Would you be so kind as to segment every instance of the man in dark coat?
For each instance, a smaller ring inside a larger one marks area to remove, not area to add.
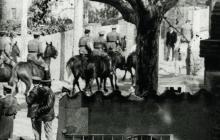
[[[166,56],[167,61],[169,61],[170,51],[171,49],[172,51],[172,62],[174,59],[174,51],[175,45],[177,41],[177,34],[173,29],[172,27],[169,27],[169,32],[167,32],[166,40],[167,52],[167,58]]]
[[[47,80],[49,81],[43,80],[45,81],[39,81],[39,84],[35,86],[28,96],[26,96],[26,100],[28,105],[28,117],[30,117],[31,118],[32,126],[34,132],[35,140],[41,140],[41,132],[42,122],[44,125],[45,135],[47,140],[52,140],[52,122],[55,116],[54,110],[55,96],[52,90],[49,88],[51,84],[51,81]]]
[[[4,98],[1,98],[0,101],[0,140],[4,140],[13,139],[13,131],[15,115],[16,115],[19,108],[19,105],[16,98],[13,96],[11,94],[12,87],[8,86],[9,85],[4,85],[3,89],[4,93]]]

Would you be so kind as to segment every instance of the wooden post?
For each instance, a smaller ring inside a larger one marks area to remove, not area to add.
[[[83,34],[83,4],[84,4],[83,0],[75,0],[74,3],[75,7],[74,5],[74,41],[73,50],[72,54],[75,55],[79,54],[79,50],[78,43],[80,38]]]

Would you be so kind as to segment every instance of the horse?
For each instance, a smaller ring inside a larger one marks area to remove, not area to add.
[[[42,79],[45,77],[44,68],[35,63],[36,62],[30,61],[26,61],[28,62],[20,62],[14,67],[12,71],[12,75],[10,79],[9,84],[15,87],[17,84],[19,80],[20,80],[25,83],[26,87],[24,94],[26,94],[30,91],[32,84],[32,77],[35,76],[39,77]],[[50,44],[48,43],[46,43],[46,47],[43,58],[45,62],[45,63],[50,64],[50,59],[52,58],[56,59],[58,53],[56,49],[51,42]]]
[[[73,86],[73,90],[71,93],[71,94],[75,94],[75,86],[77,85],[78,88],[81,93],[82,91],[79,84],[79,78],[82,78],[86,83],[86,87],[85,85],[84,91],[87,95],[88,92],[86,91],[90,90],[90,94],[92,95],[93,94],[92,85],[95,78],[99,91],[102,87],[102,83],[104,80],[104,91],[108,92],[107,91],[106,84],[106,79],[109,78],[111,82],[112,89],[114,90],[113,80],[113,76],[111,73],[111,69],[110,64],[108,59],[103,56],[96,56],[91,54],[86,58],[79,55],[71,57],[69,60],[66,65],[67,70],[70,75],[70,73],[71,71],[74,77]],[[99,82],[98,78],[100,78],[101,82]],[[69,95],[72,96],[74,95]]]
[[[122,79],[124,81],[126,78],[127,71],[129,71],[131,75],[132,85],[134,84],[134,75],[132,71],[132,67],[134,69],[136,69],[137,59],[137,55],[135,51],[133,52],[130,54],[129,54],[127,59],[125,73]]]
[[[0,82],[9,82],[10,79],[12,75],[12,72],[13,66],[9,64],[4,63],[4,67],[2,68],[0,68]],[[17,63],[17,57],[21,56],[20,55],[20,51],[19,48],[17,44],[17,42],[12,46],[11,57],[12,55],[12,60],[10,60],[14,63]]]
[[[114,75],[115,85],[116,89],[120,89],[119,88],[117,84],[117,77],[116,70],[118,69],[122,70],[126,70],[126,60],[124,56],[122,56],[122,54],[116,51],[108,51],[108,55],[110,56],[112,64],[113,71]]]

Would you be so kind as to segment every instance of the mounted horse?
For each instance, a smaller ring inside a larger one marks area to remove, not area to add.
[[[71,71],[74,77],[73,86],[73,92],[70,94],[75,94],[75,85],[77,85],[80,91],[82,91],[79,84],[79,81],[78,81],[80,77],[85,80],[86,84],[84,91],[87,94],[93,95],[93,89],[92,85],[95,78],[98,88],[98,90],[101,90],[103,81],[105,83],[107,78],[109,78],[111,83],[112,89],[113,91],[114,89],[113,80],[113,76],[111,72],[112,70],[109,61],[108,57],[100,56],[98,56],[90,54],[87,58],[79,55],[73,57],[68,61],[66,66],[68,71],[70,72]],[[104,83],[104,91],[108,91],[105,84]],[[99,77],[101,80],[101,82],[98,81]],[[90,93],[88,93],[88,90],[90,90]],[[74,95],[69,95],[72,96]]]
[[[0,82],[9,82],[10,79],[12,75],[12,72],[13,66],[4,62],[3,63],[4,67],[1,67],[0,70]],[[17,57],[21,56],[20,55],[20,51],[19,48],[17,44],[17,42],[12,46],[11,57],[12,57],[11,62],[13,63],[17,63]]]
[[[125,72],[124,76],[122,80],[124,81],[126,78],[127,71],[129,71],[131,75],[132,85],[134,85],[134,75],[132,71],[132,67],[134,69],[136,69],[137,59],[137,55],[135,51],[133,52],[130,54],[129,54],[127,59]]]
[[[25,62],[20,62],[14,67],[12,72],[12,76],[9,83],[14,86],[16,85],[19,80],[20,80],[25,83],[26,87],[26,89],[24,94],[27,94],[31,88],[32,82],[32,77],[35,76],[40,77],[38,78],[44,79],[45,77],[45,72],[44,68],[33,61],[29,61]],[[52,58],[56,59],[58,53],[56,49],[51,42],[50,44],[48,43],[46,43],[46,48],[43,57],[44,61],[50,66],[51,58]]]

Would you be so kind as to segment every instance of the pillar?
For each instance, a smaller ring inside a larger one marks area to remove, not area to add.
[[[78,43],[80,38],[83,34],[83,29],[84,31],[83,24],[83,11],[84,13],[83,9],[84,5],[83,7],[84,3],[83,0],[75,0],[74,3],[75,7],[74,5],[74,41],[73,50],[72,54],[75,55],[79,54],[79,50]]]
[[[22,46],[23,47],[22,50],[21,54],[22,52],[22,58],[20,59],[25,60],[27,57],[27,27],[28,29],[27,25],[27,21],[28,7],[28,0],[23,0],[23,5],[22,10],[23,8],[22,15],[21,26],[21,30]]]

